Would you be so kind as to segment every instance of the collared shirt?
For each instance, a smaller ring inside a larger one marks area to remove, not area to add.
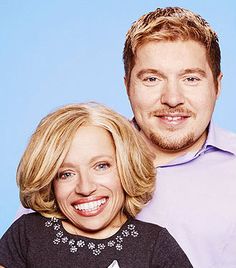
[[[209,129],[208,137],[204,145],[200,151],[194,154],[188,153],[167,164],[157,167],[157,179],[156,190],[153,198],[145,208],[140,213],[137,218],[146,221],[160,225],[167,228],[177,241],[189,258],[194,267],[199,268],[236,268],[236,134],[231,133],[217,127],[211,122]]]

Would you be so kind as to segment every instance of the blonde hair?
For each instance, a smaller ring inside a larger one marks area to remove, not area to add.
[[[135,22],[133,24],[127,33],[123,54],[123,58],[126,78],[128,89],[130,85],[130,75],[135,63],[136,52],[139,47],[144,44],[151,41],[173,41],[180,40],[184,41],[189,40],[193,40],[198,42],[206,48],[207,59],[213,75],[216,88],[217,88],[217,79],[221,71],[220,63],[221,59],[221,54],[217,34],[201,16],[183,8],[177,7],[168,7],[166,8],[158,8],[154,11],[146,14],[141,17]]]
[[[20,198],[24,207],[28,207],[45,215],[51,215],[61,217],[63,216],[56,204],[53,187],[53,181],[57,174],[58,170],[62,164],[69,149],[72,140],[79,127],[85,124],[100,127],[108,131],[111,135],[115,145],[117,166],[118,172],[125,195],[124,212],[131,216],[135,216],[151,198],[154,189],[155,179],[155,169],[153,165],[153,156],[146,146],[140,135],[125,118],[112,110],[102,105],[95,103],[85,103],[83,104],[73,104],[62,107],[43,118],[31,138],[19,164],[17,171],[17,180],[20,190]]]

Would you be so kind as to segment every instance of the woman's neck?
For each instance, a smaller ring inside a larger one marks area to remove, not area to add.
[[[122,213],[117,221],[117,218],[116,221],[112,221],[106,226],[105,227],[98,230],[91,230],[81,229],[78,224],[78,226],[69,221],[63,220],[62,223],[64,228],[67,232],[71,234],[76,235],[82,236],[95,239],[104,239],[113,236],[123,225],[127,220],[127,216],[123,213]]]

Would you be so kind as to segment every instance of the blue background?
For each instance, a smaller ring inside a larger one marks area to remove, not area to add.
[[[132,22],[145,13],[158,7],[171,6],[181,6],[192,10],[206,18],[219,35],[222,52],[223,89],[215,110],[214,119],[221,126],[236,132],[236,91],[235,87],[236,65],[236,4],[232,1],[217,1],[213,0],[203,1],[152,1],[140,0],[126,1],[98,0],[90,1],[84,0],[64,1],[44,0],[38,1],[0,0],[0,121],[1,125],[0,154],[1,171],[0,202],[0,237],[14,220],[19,204],[18,191],[15,181],[16,168],[30,136],[41,118],[57,107],[68,103],[94,100],[108,105],[129,118],[132,114],[123,83],[123,75],[122,52],[126,33]]]

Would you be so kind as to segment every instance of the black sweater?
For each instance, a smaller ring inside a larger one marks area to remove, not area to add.
[[[69,234],[63,227],[60,219],[52,218],[53,219],[46,218],[37,213],[32,213],[23,216],[13,223],[12,225],[0,240],[0,264],[7,268],[34,267],[46,268],[47,267],[72,267],[107,268],[115,261],[120,265],[113,267],[128,268],[138,268],[155,267],[166,268],[170,267],[181,268],[188,268],[192,266],[185,254],[177,243],[167,230],[159,226],[134,219],[129,219],[120,229],[117,233],[110,237],[105,239],[93,239],[81,236]]]

